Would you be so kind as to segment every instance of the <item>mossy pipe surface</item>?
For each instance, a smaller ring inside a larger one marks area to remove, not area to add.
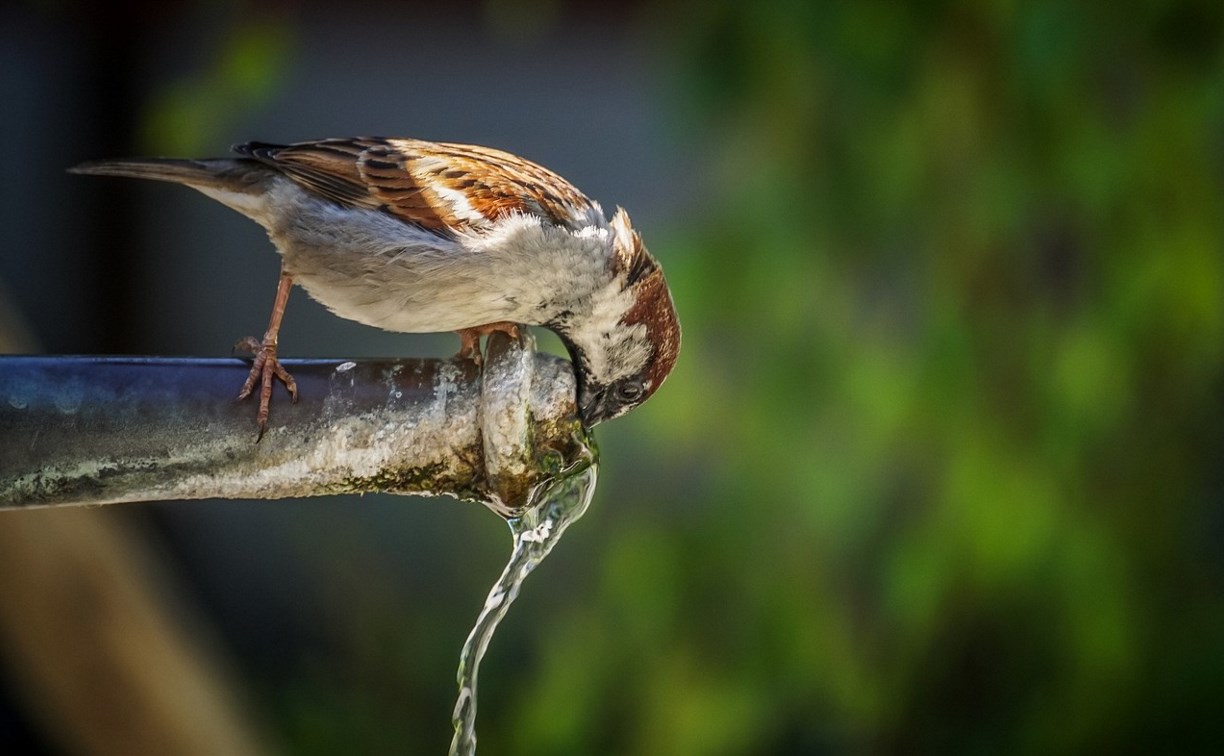
[[[222,498],[267,499],[349,493],[447,494],[484,503],[507,518],[519,514],[533,491],[576,464],[589,460],[593,447],[576,414],[573,370],[566,360],[535,352],[532,337],[526,332],[518,342],[498,333],[490,337],[483,370],[468,360],[283,360],[298,384],[301,400],[294,405],[279,385],[274,392],[271,417],[264,438],[256,444],[255,404],[233,400],[250,366],[240,359],[185,359],[134,357],[0,357],[0,509],[183,499]]]

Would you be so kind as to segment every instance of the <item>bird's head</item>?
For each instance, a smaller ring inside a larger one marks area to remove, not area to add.
[[[671,295],[661,267],[645,248],[639,235],[632,229],[627,213],[619,207],[609,225],[612,248],[612,279],[608,286],[594,296],[591,311],[587,316],[573,319],[559,332],[569,351],[576,367],[579,411],[587,427],[621,415],[645,401],[659,388],[674,366],[680,348],[680,328]]]

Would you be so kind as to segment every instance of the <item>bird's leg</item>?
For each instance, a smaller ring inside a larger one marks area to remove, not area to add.
[[[237,345],[250,349],[254,357],[250,372],[237,398],[242,401],[252,394],[256,385],[260,384],[259,405],[257,415],[258,433],[257,442],[262,439],[270,412],[270,403],[274,377],[284,383],[294,403],[298,398],[296,382],[280,363],[276,356],[279,330],[292,284],[292,276],[282,267],[277,292],[268,328],[261,343],[250,336]]]
[[[470,359],[479,367],[483,360],[480,348],[480,338],[496,332],[501,332],[516,340],[519,338],[518,328],[517,324],[506,321],[499,321],[470,328],[458,330],[457,333],[462,341],[457,357],[461,359]]]

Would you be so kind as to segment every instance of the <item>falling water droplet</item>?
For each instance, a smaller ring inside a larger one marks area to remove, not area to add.
[[[498,625],[517,596],[524,580],[551,551],[567,528],[585,513],[595,490],[597,468],[592,450],[591,455],[550,485],[542,488],[521,515],[508,521],[513,538],[513,547],[508,563],[491,590],[461,653],[457,678],[459,693],[452,719],[455,731],[449,752],[450,756],[470,756],[475,753],[476,744],[475,721],[477,709],[477,679],[480,662]]]

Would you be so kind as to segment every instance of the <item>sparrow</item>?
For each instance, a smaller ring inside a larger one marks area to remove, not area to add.
[[[674,367],[680,346],[680,326],[664,273],[621,207],[608,220],[601,207],[556,173],[513,154],[485,147],[402,138],[363,137],[328,139],[282,145],[254,141],[232,147],[237,157],[202,159],[147,158],[92,161],[69,169],[73,173],[141,178],[185,184],[263,225],[281,257],[281,272],[271,317],[263,340],[245,339],[255,359],[238,397],[245,400],[259,387],[258,429],[260,439],[267,425],[274,379],[281,381],[296,402],[297,385],[278,359],[278,334],[291,288],[295,283],[336,315],[393,332],[459,332],[461,356],[480,362],[479,337],[498,331],[517,336],[517,324],[545,326],[559,335],[576,369],[578,414],[588,427],[630,411],[654,394]]]

